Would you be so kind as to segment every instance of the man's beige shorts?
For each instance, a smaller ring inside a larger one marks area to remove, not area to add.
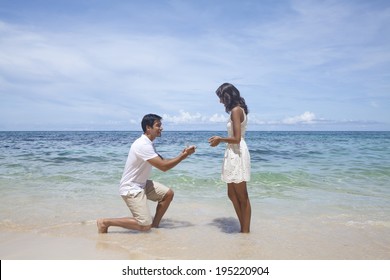
[[[147,226],[152,224],[152,217],[148,205],[147,200],[151,200],[157,202],[161,201],[169,190],[169,188],[157,182],[151,180],[147,180],[147,182],[144,190],[134,196],[135,195],[127,195],[122,197],[133,215],[133,217],[137,220],[139,225]]]

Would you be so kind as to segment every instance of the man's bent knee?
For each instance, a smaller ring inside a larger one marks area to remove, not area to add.
[[[139,225],[139,230],[142,231],[149,231],[151,229],[152,225]]]
[[[169,189],[167,193],[165,195],[163,199],[163,201],[172,201],[174,196],[174,194],[173,190]]]

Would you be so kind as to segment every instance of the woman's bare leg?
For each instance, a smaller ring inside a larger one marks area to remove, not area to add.
[[[251,206],[247,190],[247,186],[245,181],[236,185],[236,192],[239,203],[240,204],[242,217],[241,232],[245,233],[249,233],[250,231],[251,211]]]
[[[231,201],[233,205],[237,216],[239,220],[240,225],[242,225],[242,217],[240,204],[236,194],[235,185],[234,183],[228,183],[228,196]]]
[[[232,202],[234,206],[235,210],[240,222],[241,228],[241,233],[250,233],[251,207],[250,202],[247,190],[246,182],[245,181],[238,184],[230,183],[228,185],[228,195]]]

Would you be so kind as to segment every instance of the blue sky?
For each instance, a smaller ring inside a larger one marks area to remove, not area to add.
[[[248,130],[390,130],[390,2],[386,0],[284,1],[265,0],[215,1],[67,0],[62,1],[36,0],[0,0],[0,130],[140,130],[140,121],[146,113],[156,113],[162,116],[165,130],[225,130],[227,115],[215,94],[216,88],[224,82],[231,82],[239,89],[250,110]]]

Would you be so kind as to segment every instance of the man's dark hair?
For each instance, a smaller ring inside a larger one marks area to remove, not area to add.
[[[143,117],[141,124],[144,133],[145,131],[146,133],[146,127],[148,126],[153,127],[155,121],[158,121],[162,119],[163,118],[155,114],[148,114]]]

